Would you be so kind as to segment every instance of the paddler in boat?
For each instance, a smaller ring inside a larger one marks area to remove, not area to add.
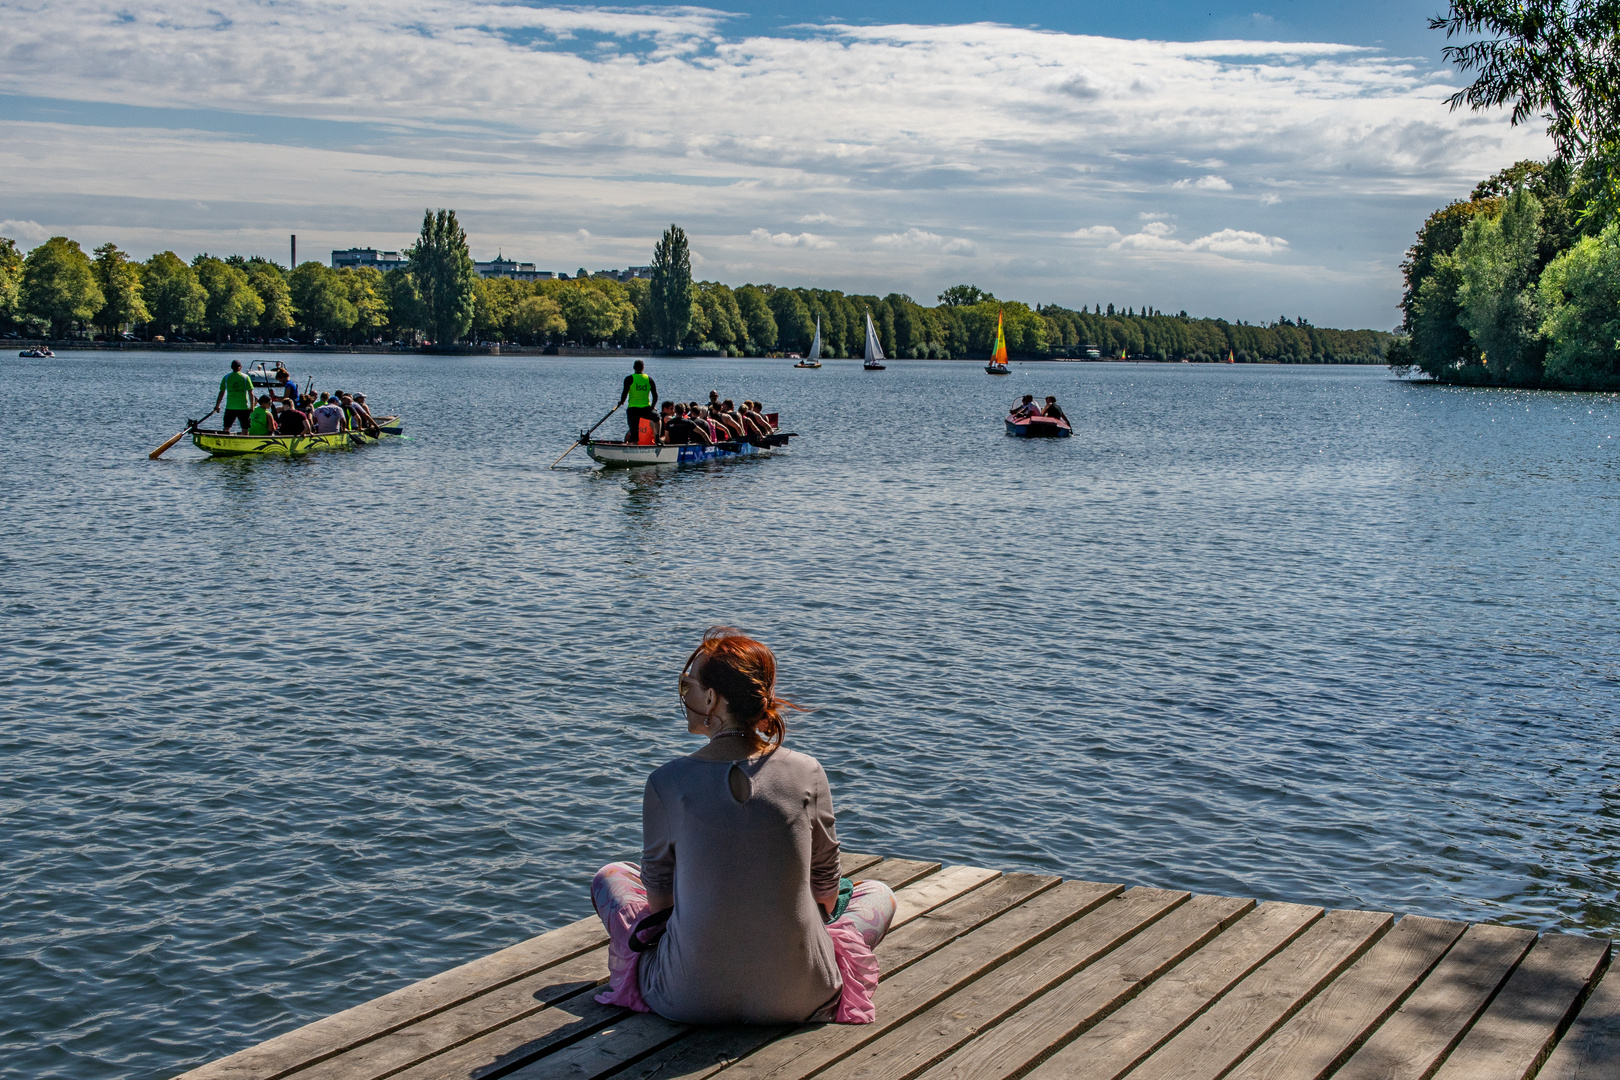
[[[269,394],[263,394],[258,398],[257,407],[252,410],[249,417],[248,434],[256,436],[270,436],[276,434],[276,423],[272,409],[272,400]]]
[[[351,429],[363,430],[374,438],[380,436],[380,430],[367,412],[363,412],[356,399],[347,393],[340,391],[338,396],[340,406],[344,409],[345,415]]]
[[[290,380],[290,372],[278,362],[274,375],[278,383],[277,389],[281,392],[281,401],[288,402],[294,402],[298,400],[298,385]]]
[[[230,366],[232,371],[222,378],[214,410],[219,411],[222,401],[225,406],[221,431],[229,432],[234,424],[239,424],[243,433],[249,433],[250,416],[253,404],[253,386],[251,378],[242,372],[242,362],[233,359]]]
[[[1041,413],[1040,407],[1034,404],[1034,397],[1030,394],[1024,394],[1020,404],[1011,410],[1013,416],[1019,418],[1027,418]]]
[[[278,417],[277,433],[284,436],[300,436],[309,434],[311,430],[309,417],[299,409],[298,402],[283,402],[283,407]]]
[[[381,431],[367,404],[365,394],[354,394],[353,399],[356,412],[362,416],[368,432],[375,437],[380,437]]]
[[[641,420],[645,419],[652,427],[655,441],[657,436],[658,415],[654,410],[658,402],[658,392],[654,380],[644,372],[644,362],[638,359],[633,363],[633,373],[625,377],[619,405],[628,403],[626,443],[640,443]]]
[[[1042,412],[1045,417],[1068,422],[1068,418],[1057,402],[1054,396],[1046,396],[1046,404]]]
[[[347,421],[341,406],[330,398],[326,392],[322,392],[320,399],[313,411],[315,432],[319,434],[334,434],[346,429]]]

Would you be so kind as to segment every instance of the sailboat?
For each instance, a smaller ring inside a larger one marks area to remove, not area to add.
[[[797,368],[818,368],[822,366],[819,357],[821,349],[821,327],[819,314],[816,321],[815,333],[807,357],[793,366]]]
[[[866,314],[866,330],[865,357],[863,365],[863,370],[885,370],[885,365],[881,362],[884,358],[869,310]]]
[[[1225,361],[1226,363],[1231,364],[1235,363],[1235,359],[1232,351],[1229,347],[1229,354]]]
[[[1008,350],[1005,342],[1002,313],[998,312],[998,323],[995,347],[989,362],[985,368],[987,373],[993,375],[1005,375],[1011,373],[1008,364]]]

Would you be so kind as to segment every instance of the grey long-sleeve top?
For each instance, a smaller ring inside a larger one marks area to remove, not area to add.
[[[664,764],[649,777],[644,794],[642,880],[649,892],[674,894],[674,910],[662,939],[639,960],[639,988],[646,1002],[662,1016],[688,1023],[764,1023],[804,1021],[838,997],[842,985],[832,945],[812,893],[827,894],[837,890],[840,862],[829,788],[822,766],[811,756],[781,748],[758,758],[732,762],[683,757]],[[734,768],[749,778],[750,796],[741,804],[733,797],[728,778]]]

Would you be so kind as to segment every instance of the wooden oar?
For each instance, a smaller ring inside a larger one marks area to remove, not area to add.
[[[621,404],[616,404],[602,419],[581,435],[580,439],[575,441],[558,459],[547,468],[553,469],[576,448],[583,442],[599,427],[609,419],[619,408]]]
[[[157,460],[168,450],[188,434],[202,422],[218,412],[217,408],[199,420],[188,422],[187,427],[165,442],[149,454],[149,460]]]

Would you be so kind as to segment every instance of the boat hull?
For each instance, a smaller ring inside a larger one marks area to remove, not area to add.
[[[1064,420],[1038,416],[1034,417],[1017,418],[1010,415],[1005,419],[1006,433],[1010,436],[1025,438],[1068,438],[1072,436],[1070,425]]]
[[[606,466],[686,465],[765,453],[787,445],[790,434],[779,433],[770,437],[765,446],[737,441],[714,444],[642,445],[618,442],[594,441],[586,443],[586,451],[591,458]]]
[[[1005,375],[1010,374],[1010,369],[1005,365],[999,365],[991,363],[986,365],[985,369],[988,374],[995,375]]]
[[[350,432],[289,436],[258,436],[198,430],[191,433],[194,446],[213,456],[227,457],[272,454],[292,456],[319,450],[347,448],[357,441]]]

